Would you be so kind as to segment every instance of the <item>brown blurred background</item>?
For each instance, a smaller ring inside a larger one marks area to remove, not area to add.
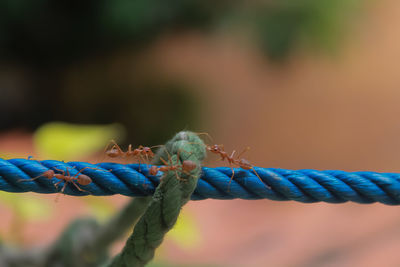
[[[111,136],[105,135],[89,153],[69,159],[55,153],[53,157],[69,160],[97,160],[108,138],[117,138],[121,144],[160,145],[177,131],[185,129],[211,133],[216,143],[223,143],[228,150],[252,147],[246,156],[257,166],[294,169],[305,168],[399,172],[400,125],[398,121],[400,93],[400,37],[397,30],[400,25],[400,3],[393,1],[329,1],[325,0],[279,1],[145,1],[89,1],[82,5],[79,1],[61,1],[57,4],[43,0],[33,7],[22,1],[3,1],[0,8],[0,93],[0,153],[5,157],[48,157],[40,137],[44,127],[55,120],[78,125],[119,125]],[[400,216],[397,208],[378,204],[304,204],[292,202],[203,200],[190,202],[184,209],[181,221],[186,226],[177,226],[159,250],[154,265],[161,266],[328,266],[398,266],[400,262]],[[129,199],[121,196],[99,198],[62,196],[54,203],[55,196],[43,196],[32,194],[4,194],[1,198],[0,238],[5,242],[29,247],[49,244],[72,218],[89,214],[105,220]],[[49,209],[48,215],[40,219],[27,215],[34,207],[21,206],[25,212],[17,212],[10,197],[24,200],[38,199],[41,209]],[[221,165],[210,155],[206,165],[215,166]]]

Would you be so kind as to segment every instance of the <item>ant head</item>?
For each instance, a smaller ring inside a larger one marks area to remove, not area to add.
[[[189,172],[197,168],[196,162],[195,164],[193,161],[189,160],[184,160],[182,163],[182,170],[188,172]]]
[[[89,176],[82,174],[80,174],[79,176],[78,174],[77,181],[80,185],[87,185],[91,183],[92,181],[92,180]]]
[[[143,150],[144,154],[148,155],[146,156],[154,157],[154,153],[152,151],[150,147],[144,147]]]
[[[149,174],[155,176],[153,175],[157,175],[158,171],[158,167],[153,165],[154,166],[151,166],[149,170]]]
[[[219,153],[221,150],[220,146],[216,144],[215,144],[211,146],[207,146],[207,150],[213,153]]]

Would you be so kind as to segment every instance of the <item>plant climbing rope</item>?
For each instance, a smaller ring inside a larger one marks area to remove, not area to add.
[[[229,187],[232,170],[227,167],[208,168],[204,166],[201,171],[201,175],[196,188],[191,197],[192,200],[200,200],[209,198],[218,199],[232,199],[236,198],[249,199],[292,200],[308,203],[318,202],[341,203],[349,201],[360,203],[369,203],[378,202],[390,205],[400,205],[400,173],[382,173],[366,171],[356,172],[348,172],[336,170],[292,170],[273,168],[267,168],[253,167],[264,183],[259,180],[252,170],[245,170],[235,167],[235,175]],[[86,191],[80,191],[71,184],[66,187],[64,194],[80,196],[87,195],[109,195],[118,194],[135,197],[148,196],[153,195],[163,174],[159,172],[155,177],[148,174],[150,166],[134,164],[103,163],[93,164],[82,162],[66,162],[51,160],[38,161],[29,159],[0,159],[0,190],[11,192],[57,193],[63,185],[61,182],[58,191],[53,185],[60,180],[41,177],[33,181],[18,181],[23,178],[27,180],[40,175],[51,168],[65,169],[75,167],[71,172],[71,176],[84,167],[100,168],[105,170],[86,169],[83,173],[91,177],[92,183],[85,186],[79,186]]]

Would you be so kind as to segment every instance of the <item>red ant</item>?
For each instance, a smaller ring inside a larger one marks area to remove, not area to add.
[[[150,167],[149,172],[150,175],[157,175],[158,171],[166,172],[169,171],[174,171],[178,180],[184,180],[179,177],[178,172],[178,171],[183,172],[189,175],[191,171],[197,168],[197,166],[193,161],[189,160],[184,160],[181,165],[178,164],[174,165],[172,161],[172,159],[168,152],[169,151],[166,151],[168,155],[169,159],[169,162],[165,161],[161,156],[160,159],[164,164],[166,166],[163,166],[159,167],[154,165]],[[179,160],[179,152],[178,150],[177,157]]]
[[[115,158],[120,157],[125,158],[134,157],[132,158],[137,158],[139,163],[139,169],[142,160],[148,162],[155,156],[151,148],[158,147],[160,146],[157,146],[147,147],[140,145],[139,147],[132,150],[132,146],[130,143],[127,151],[123,151],[117,143],[113,140],[112,140],[110,141],[113,145],[110,150],[107,150],[107,149],[109,145],[106,146],[105,153],[108,157]]]
[[[75,174],[71,176],[69,170],[67,166],[66,171],[62,170],[55,168],[54,169],[62,173],[55,173],[54,170],[50,169],[44,172],[40,175],[30,179],[22,179],[18,181],[32,181],[41,177],[44,177],[48,179],[52,179],[54,177],[60,180],[55,184],[54,184],[57,189],[60,183],[64,181],[65,182],[61,190],[61,193],[63,193],[68,183],[72,183],[79,191],[83,192],[87,192],[87,191],[80,188],[76,183],[77,183],[84,186],[89,184],[92,183],[92,179],[88,176],[81,173],[86,169],[90,169],[101,170],[101,169],[89,167],[85,167],[80,170]],[[66,175],[65,176],[65,171],[68,174]],[[74,166],[72,169],[75,168]]]
[[[220,156],[222,161],[226,159],[229,164],[232,171],[232,175],[229,182],[229,187],[231,183],[235,173],[234,168],[233,170],[232,165],[234,165],[246,170],[252,170],[261,182],[264,183],[258,174],[255,170],[253,165],[247,160],[239,157],[249,149],[249,147],[248,147],[243,151],[235,158],[233,157],[236,151],[234,150],[229,157],[228,153],[224,150],[224,146],[215,144],[216,145],[209,146],[211,145],[206,145],[206,150],[212,153],[216,154]]]

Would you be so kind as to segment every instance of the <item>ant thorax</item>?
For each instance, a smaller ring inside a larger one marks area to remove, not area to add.
[[[193,161],[189,160],[186,160],[182,162],[182,170],[188,172],[189,172],[197,168],[197,166]]]
[[[141,150],[139,149],[135,149],[131,152],[133,156],[137,156],[141,154]]]

